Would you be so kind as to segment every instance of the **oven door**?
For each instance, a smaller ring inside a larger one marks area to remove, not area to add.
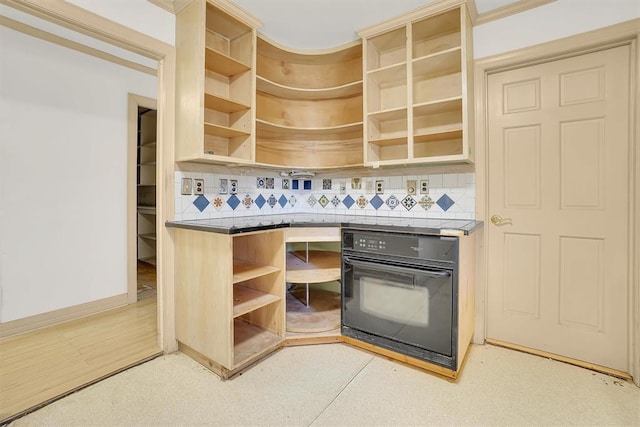
[[[393,343],[405,344],[391,350],[402,350],[407,347],[414,347],[449,357],[454,357],[453,331],[452,331],[454,308],[452,270],[411,266],[403,266],[387,263],[382,259],[373,260],[352,255],[343,255],[343,293],[342,318],[343,326],[378,337],[382,337],[386,348],[395,347]]]

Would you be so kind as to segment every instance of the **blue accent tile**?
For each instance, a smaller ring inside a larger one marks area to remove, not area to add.
[[[210,203],[205,196],[201,195],[199,195],[193,202],[193,203],[200,212],[204,211],[204,210]]]
[[[298,190],[299,188],[299,180],[295,179],[291,181],[291,188],[294,190]]]
[[[370,200],[370,204],[377,210],[384,204],[384,201],[377,195],[376,195]]]
[[[343,204],[349,209],[355,202],[353,198],[349,195],[347,195],[343,200]]]
[[[236,209],[241,202],[239,198],[235,195],[231,195],[227,200],[227,204],[234,210]]]
[[[282,194],[278,200],[278,204],[279,202],[280,206],[284,208],[288,201],[286,197],[283,195]]]
[[[450,198],[447,194],[445,194],[439,198],[436,202],[441,209],[446,212],[447,211],[455,204],[455,201]]]
[[[277,200],[273,194],[271,194],[269,198],[268,197],[267,202],[272,209],[277,203]]]
[[[260,209],[263,207],[266,202],[265,198],[261,195],[259,195],[255,200],[254,202],[258,207]]]
[[[312,181],[310,180],[303,180],[304,190],[311,190],[312,188]]]

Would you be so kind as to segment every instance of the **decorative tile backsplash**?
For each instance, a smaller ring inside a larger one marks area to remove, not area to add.
[[[261,177],[175,171],[175,220],[185,220],[282,213],[315,213],[460,219],[475,219],[475,175],[471,173],[433,174],[425,175],[327,179],[297,179],[274,177]],[[205,195],[181,195],[181,181],[183,177],[205,179]],[[233,181],[237,185],[236,194],[232,194],[227,184]],[[382,185],[382,193],[375,191]]]

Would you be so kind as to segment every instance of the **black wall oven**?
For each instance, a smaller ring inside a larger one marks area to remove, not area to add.
[[[423,235],[343,229],[342,238],[342,334],[387,349],[451,369],[457,369],[457,279],[458,239],[454,237]]]

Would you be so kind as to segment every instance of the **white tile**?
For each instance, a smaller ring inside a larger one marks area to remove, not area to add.
[[[442,177],[442,187],[448,189],[452,188],[456,188],[458,185],[458,174],[443,174]]]
[[[441,174],[430,174],[428,180],[429,178],[429,182],[430,188],[437,189],[441,189],[443,186],[443,175]]]

